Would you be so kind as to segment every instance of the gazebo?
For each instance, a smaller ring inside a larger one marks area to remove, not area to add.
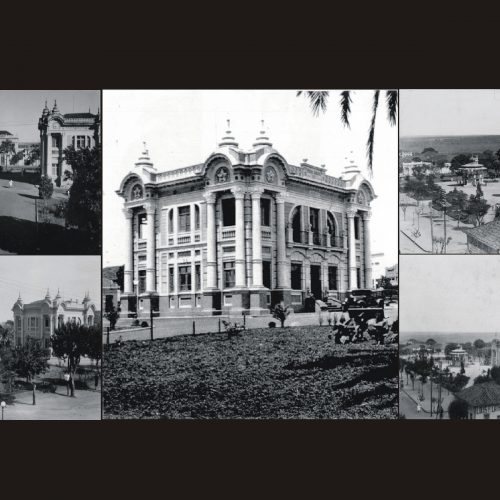
[[[458,345],[458,347],[450,352],[450,354],[452,358],[452,366],[461,366],[462,362],[465,367],[467,363],[467,351],[463,349],[461,345]]]
[[[471,157],[471,162],[463,165],[457,170],[462,176],[467,175],[467,177],[480,179],[484,175],[487,170],[487,168],[483,165],[478,162],[478,156],[476,155]]]

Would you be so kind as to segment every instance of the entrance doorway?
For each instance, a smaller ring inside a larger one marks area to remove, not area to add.
[[[321,272],[321,265],[310,265],[311,283],[311,291],[315,298],[316,299],[322,299],[322,295]]]

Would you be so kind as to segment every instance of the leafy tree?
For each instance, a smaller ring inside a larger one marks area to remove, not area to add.
[[[463,165],[467,164],[470,160],[471,154],[459,154],[452,159],[450,169],[452,173],[456,173],[459,168]]]
[[[500,366],[496,366],[492,368],[491,367],[490,374],[491,378],[498,384],[500,384]]]
[[[92,339],[92,327],[71,322],[66,322],[56,329],[51,339],[52,346],[54,355],[66,362],[70,376],[70,383],[71,397],[75,397],[75,385],[74,383],[76,371],[80,363],[82,357],[94,355],[95,351],[94,341]]]
[[[96,326],[92,326],[88,328],[88,349],[87,356],[91,359],[95,361],[96,370],[98,371],[99,363],[102,359],[102,329]]]
[[[473,344],[476,349],[483,349],[486,345],[486,343],[481,339],[476,339]]]
[[[50,353],[49,349],[43,348],[39,340],[28,337],[24,345],[16,347],[14,351],[13,369],[18,376],[25,378],[27,382],[31,382],[33,394],[33,405],[36,405],[36,397],[35,392],[36,388],[35,377],[41,373],[45,373],[48,369],[48,361],[50,357]]]
[[[489,210],[490,206],[484,198],[472,195],[471,194],[468,203],[465,209],[465,213],[472,217],[474,226],[478,226],[484,224],[484,218]]]
[[[11,155],[15,154],[15,147],[13,142],[8,139],[6,139],[0,143],[0,154]]]
[[[468,415],[469,408],[468,403],[464,401],[459,399],[454,399],[449,405],[448,410],[449,418],[452,420],[458,420],[467,419]]]
[[[373,95],[372,112],[372,117],[367,142],[367,149],[368,167],[371,171],[373,163],[373,155],[375,132],[375,125],[380,96],[380,90],[375,90]],[[318,115],[320,111],[325,112],[327,108],[330,91],[305,91],[307,92],[298,91],[298,96],[304,93],[309,100],[314,115]],[[389,123],[393,126],[396,124],[398,105],[398,91],[394,90],[385,91],[385,98]],[[342,91],[340,94],[341,120],[344,126],[350,127],[350,117],[352,100],[350,91]]]
[[[10,161],[10,165],[15,165],[19,162],[23,160],[24,156],[24,151],[18,151],[11,156]]]
[[[48,176],[43,176],[40,178],[39,189],[39,197],[45,200],[49,199],[51,198],[53,194],[54,188],[52,181]]]
[[[429,153],[433,153],[437,154],[438,152],[438,151],[431,147],[425,147],[421,153],[422,154]]]
[[[436,343],[436,341],[434,339],[430,338],[428,340],[427,338],[426,344],[430,346],[434,346]]]
[[[101,229],[102,194],[101,179],[101,147],[77,149],[70,145],[64,152],[66,162],[71,166],[72,171],[65,171],[65,180],[72,180],[67,208],[67,223],[78,227],[80,230],[88,232],[91,239],[99,241]]]
[[[29,150],[27,164],[32,165],[37,162],[40,158],[40,148],[41,147],[37,146]]]
[[[287,306],[286,306],[282,303],[278,303],[280,304],[276,304],[274,308],[272,313],[274,318],[280,321],[282,329],[284,326],[284,324],[287,318],[291,312],[291,309]]]
[[[445,355],[448,356],[450,355],[451,351],[458,348],[458,344],[454,343],[448,343],[445,347],[444,352],[445,350]]]

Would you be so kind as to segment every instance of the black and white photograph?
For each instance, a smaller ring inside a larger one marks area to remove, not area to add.
[[[400,253],[405,254],[500,254],[500,89],[462,89],[414,90],[402,89],[400,93],[400,126],[399,159],[400,196],[399,203],[400,229]]]
[[[0,90],[0,254],[31,255],[101,255],[101,235],[102,199],[100,90],[30,90],[20,91]]]
[[[2,420],[101,420],[101,372],[102,338],[100,293],[101,279],[101,256],[0,256],[0,400]]]
[[[400,402],[400,418],[411,419],[500,419],[500,340],[499,334],[500,316],[497,289],[500,278],[500,256],[447,256],[401,256],[401,268]]]
[[[103,419],[398,419],[398,175],[398,92],[394,90],[188,90],[103,90],[104,141],[103,146]]]

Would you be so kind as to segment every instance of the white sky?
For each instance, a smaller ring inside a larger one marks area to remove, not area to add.
[[[0,323],[13,319],[11,309],[18,297],[19,291],[25,303],[43,299],[48,288],[53,299],[59,287],[62,298],[83,300],[86,291],[90,292],[91,299],[95,302],[98,309],[100,309],[100,281],[101,267],[100,256],[0,256]]]
[[[400,134],[403,138],[407,136],[462,135],[495,135],[500,134],[500,89],[462,89],[408,90],[402,89],[400,93]]]
[[[35,142],[40,140],[38,121],[42,113],[46,99],[48,108],[52,110],[55,99],[59,110],[62,114],[77,112],[89,112],[96,113],[100,105],[100,91],[96,90],[0,90],[0,130],[6,130],[18,137],[21,142]]]
[[[439,333],[496,332],[500,331],[500,301],[498,293],[498,286],[500,282],[500,256],[487,255],[483,256],[473,255],[417,256],[401,255],[400,260],[400,320],[405,332],[434,332]]]
[[[104,240],[103,266],[120,265],[125,261],[122,202],[115,192],[124,176],[133,168],[142,149],[142,141],[146,141],[150,156],[159,172],[204,162],[215,149],[226,128],[226,119],[230,118],[232,131],[241,148],[250,148],[260,129],[260,120],[264,119],[273,146],[292,164],[298,164],[305,158],[314,165],[325,164],[329,174],[339,176],[346,162],[345,157],[353,158],[366,175],[366,144],[371,116],[372,91],[357,91],[353,94],[351,129],[344,128],[340,121],[339,92],[331,91],[328,111],[318,117],[313,116],[307,99],[296,96],[296,91],[208,90],[204,91],[104,90],[103,94]],[[398,128],[389,125],[385,104],[385,95],[381,95],[375,133],[374,169],[373,186],[379,198],[373,202],[372,233],[372,251],[383,251],[390,264],[397,262],[397,168]]]

